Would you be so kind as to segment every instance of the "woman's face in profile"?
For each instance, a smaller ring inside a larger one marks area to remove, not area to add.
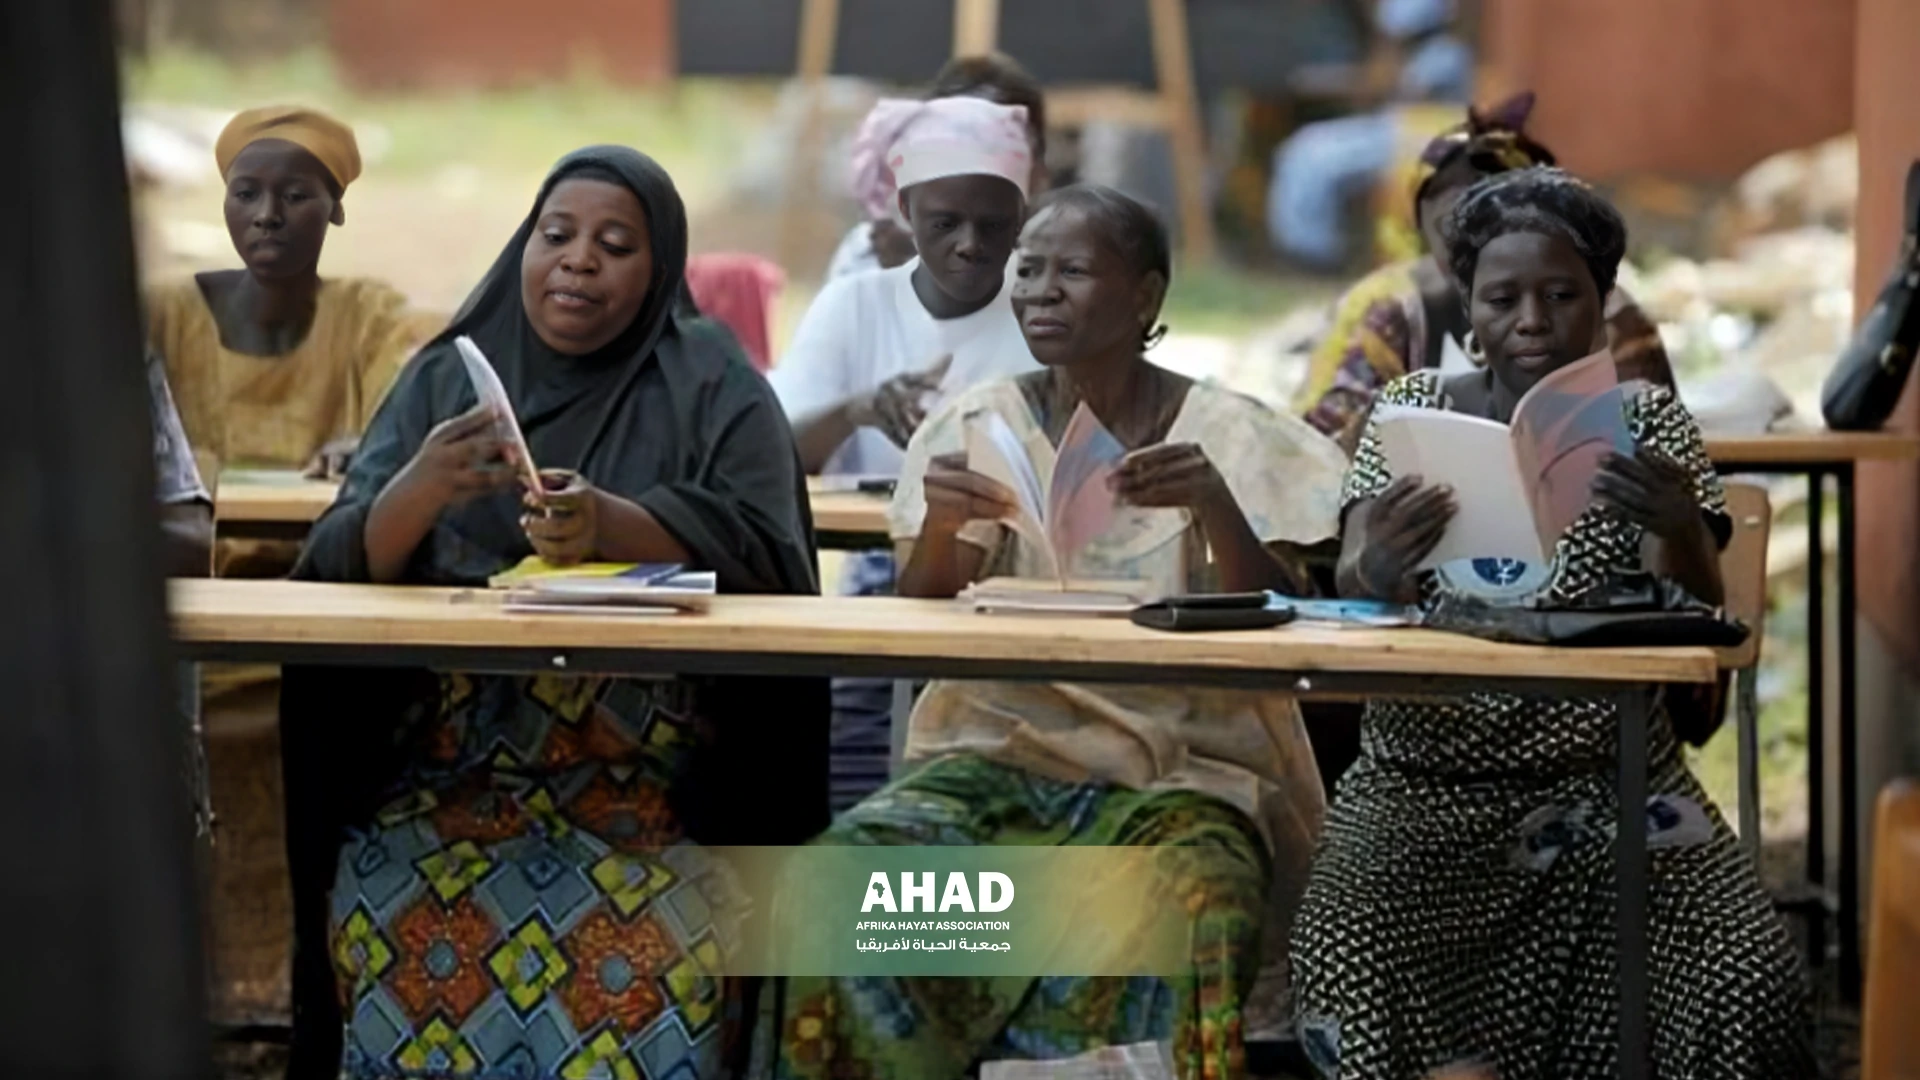
[[[1570,240],[1560,234],[1517,232],[1496,237],[1481,249],[1475,268],[1468,317],[1496,377],[1514,394],[1522,394],[1545,375],[1591,354],[1602,325],[1602,303],[1592,273]]]
[[[527,317],[544,343],[565,355],[585,355],[609,344],[632,324],[646,301],[654,273],[649,226],[639,199],[623,185],[585,178],[562,180],[548,193],[522,254],[522,298]]]

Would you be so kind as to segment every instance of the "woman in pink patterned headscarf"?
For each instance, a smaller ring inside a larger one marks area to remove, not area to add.
[[[864,220],[849,231],[832,258],[826,276],[830,280],[846,273],[901,265],[914,255],[913,241],[894,207],[898,188],[884,159],[905,118],[899,110],[875,108],[856,135],[852,159],[851,192],[864,210]],[[1026,109],[1033,168],[1026,186],[1029,198],[1037,198],[1045,188],[1046,113],[1044,96],[1038,83],[1018,62],[1002,53],[956,58],[938,74],[926,100],[967,96]]]

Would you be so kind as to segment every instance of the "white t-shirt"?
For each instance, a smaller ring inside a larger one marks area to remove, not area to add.
[[[1010,297],[1014,276],[1010,263],[1000,294],[982,310],[959,318],[938,320],[928,313],[913,289],[910,276],[918,264],[917,258],[897,268],[859,272],[829,281],[812,303],[769,379],[790,418],[806,417],[860,392],[869,392],[899,374],[931,367],[944,355],[954,357],[939,392],[926,401],[929,414],[953,394],[989,380],[1013,376],[1037,367],[1011,308]],[[859,430],[828,459],[822,474],[897,476],[903,453],[880,431],[869,428]]]

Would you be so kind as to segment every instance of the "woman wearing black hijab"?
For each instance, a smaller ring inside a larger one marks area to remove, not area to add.
[[[296,927],[294,1076],[565,1075],[719,1075],[722,1021],[741,998],[717,976],[720,894],[700,844],[798,842],[826,824],[826,695],[820,680],[615,678],[293,670],[288,673],[282,715]],[[716,572],[721,592],[817,592],[804,481],[780,405],[725,331],[700,318],[685,298],[686,219],[680,197],[659,165],[627,148],[595,147],[567,156],[547,179],[530,214],[451,326],[412,361],[371,423],[334,507],[317,523],[295,576],[330,581],[477,584],[535,552],[554,559],[676,562]],[[548,489],[548,513],[530,512],[451,343],[468,334],[497,367]]]

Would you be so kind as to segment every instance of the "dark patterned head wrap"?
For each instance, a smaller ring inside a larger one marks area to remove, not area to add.
[[[1435,137],[1424,150],[1413,177],[1414,215],[1418,224],[1420,203],[1427,193],[1429,185],[1440,172],[1462,159],[1481,175],[1492,175],[1527,167],[1556,165],[1556,157],[1545,147],[1528,136],[1524,129],[1537,98],[1530,90],[1514,96],[1484,111],[1470,106],[1466,121]]]

